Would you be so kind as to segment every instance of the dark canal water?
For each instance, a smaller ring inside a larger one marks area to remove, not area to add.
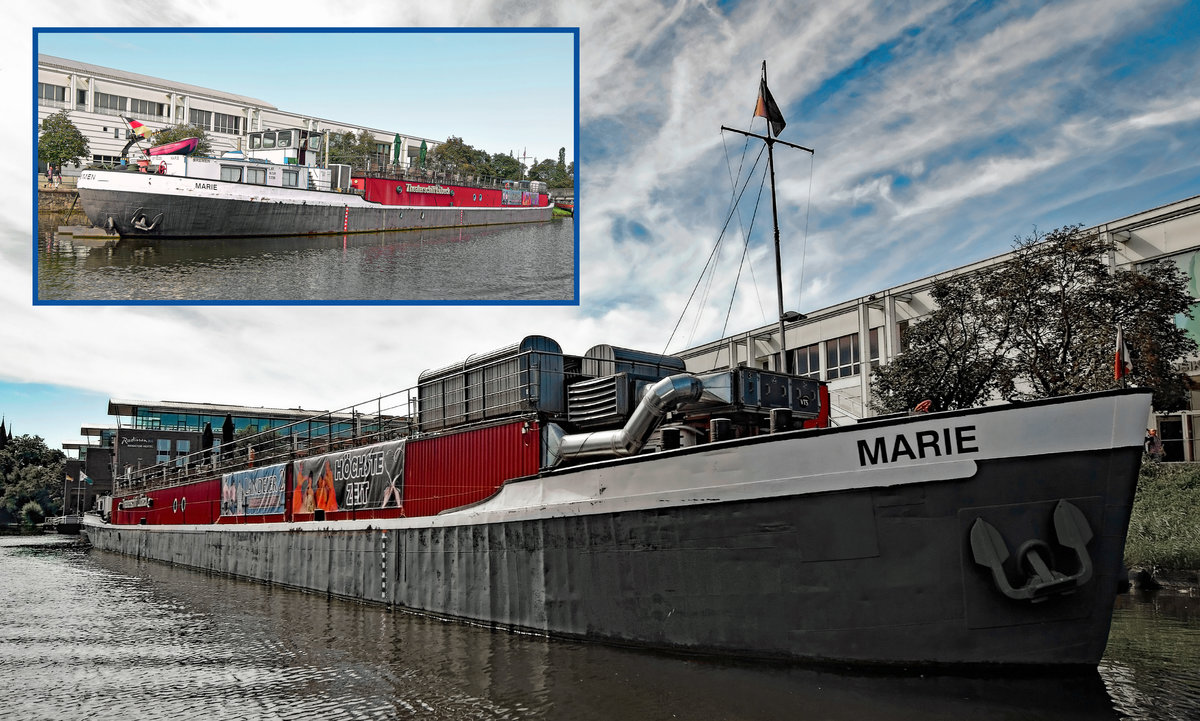
[[[1200,719],[1200,598],[1166,594],[1120,598],[1107,657],[1097,672],[1071,678],[1005,679],[840,674],[803,668],[702,660],[497,632],[90,551],[80,543],[56,537],[4,538],[0,545],[0,719],[498,719],[643,720],[674,719],[753,720],[1148,719]]]
[[[40,217],[37,280],[39,300],[162,301],[556,301],[575,302],[574,228],[570,218],[535,224],[409,232],[259,239],[172,241],[119,241],[115,245],[55,235],[62,215]]]

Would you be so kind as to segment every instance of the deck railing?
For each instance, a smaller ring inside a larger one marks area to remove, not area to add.
[[[128,476],[114,478],[114,496],[121,496],[210,479],[251,467],[260,467],[402,438],[418,438],[492,424],[500,418],[530,416],[536,411],[534,404],[514,402],[522,385],[544,381],[547,371],[531,375],[528,364],[513,361],[540,353],[532,351],[500,359],[486,366],[491,370],[485,387],[469,380],[455,388],[440,386],[436,411],[426,396],[425,408],[421,408],[420,387],[412,387],[333,411],[324,412],[258,433],[235,436],[231,442],[222,442],[222,429],[213,427],[214,447],[201,449],[152,466],[131,470]],[[436,423],[422,427],[422,414],[437,418]]]

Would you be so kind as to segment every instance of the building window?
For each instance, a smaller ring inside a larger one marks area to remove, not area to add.
[[[860,370],[860,354],[858,333],[854,333],[826,341],[826,357],[827,379],[831,380],[858,374]]]
[[[38,82],[39,101],[50,101],[42,104],[54,104],[58,103],[65,104],[67,95],[67,88],[60,86],[43,83]]]
[[[152,118],[160,118],[164,116],[164,104],[141,99],[131,98],[129,101],[129,110],[131,114]]]
[[[285,187],[298,187],[298,182],[299,172],[294,170],[284,170],[282,173],[282,185]]]
[[[221,165],[221,181],[240,182],[242,178],[242,168],[239,166],[235,166]]]
[[[228,134],[240,134],[241,125],[240,122],[241,118],[237,116],[220,113],[213,113],[213,131]]]
[[[189,115],[189,121],[191,125],[199,127],[210,131],[211,127],[212,112],[206,111],[191,109]]]
[[[95,103],[94,108],[97,113],[113,114],[126,111],[128,98],[122,96],[118,96],[100,92],[96,92],[94,97]]]
[[[157,447],[156,463],[167,463],[170,459],[170,439],[157,439],[156,445]]]
[[[256,168],[252,167],[246,169],[246,182],[256,184],[266,184],[266,170],[263,168]]]
[[[182,467],[186,461],[186,457],[190,452],[190,440],[176,440],[175,444],[176,452],[176,467]]]
[[[797,375],[816,379],[820,379],[820,361],[819,342],[793,350],[793,373]]]
[[[86,107],[87,99],[87,90],[78,89],[77,92],[76,103],[79,109],[83,109]]]
[[[870,329],[868,334],[869,340],[869,358],[871,371],[880,367],[880,333],[882,329],[878,327]]]

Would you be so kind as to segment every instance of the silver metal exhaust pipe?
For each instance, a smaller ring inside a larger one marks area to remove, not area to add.
[[[639,452],[664,416],[679,405],[699,401],[705,394],[705,382],[699,377],[684,373],[670,376],[660,380],[646,390],[639,404],[623,428],[598,432],[566,435],[555,423],[547,426],[547,467],[554,467],[563,461],[591,457],[613,457],[634,455]]]

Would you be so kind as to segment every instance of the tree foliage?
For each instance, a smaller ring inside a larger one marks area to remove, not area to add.
[[[490,171],[488,174],[493,177],[508,180],[520,180],[525,178],[525,166],[516,159],[506,154],[497,153],[491,156],[490,161]]]
[[[367,169],[372,161],[379,162],[375,138],[368,131],[362,130],[356,135],[351,132],[331,132],[327,134],[329,164],[344,164],[360,169]]]
[[[1156,410],[1172,411],[1187,406],[1188,377],[1173,364],[1196,351],[1196,345],[1174,321],[1177,315],[1191,315],[1186,275],[1172,262],[1157,262],[1135,270],[1111,272],[1106,261],[1112,244],[1101,235],[1082,233],[1079,226],[1070,226],[1017,241],[1011,260],[972,274],[937,281],[931,291],[936,308],[907,331],[904,351],[874,374],[871,406],[881,412],[905,410],[928,398],[936,410],[969,407],[996,396],[1024,399],[1059,396],[1118,387],[1113,371],[1116,328],[1122,326],[1133,363],[1132,384],[1153,388]]]
[[[40,436],[23,435],[10,438],[0,451],[0,506],[15,515],[30,501],[36,502],[42,508],[54,514],[61,505],[61,493],[65,456],[62,451],[48,448]]]
[[[68,110],[62,110],[47,117],[39,127],[41,133],[38,140],[38,161],[58,166],[68,162],[78,164],[91,157],[87,137],[71,122]]]
[[[209,138],[205,129],[200,126],[181,123],[159,130],[144,141],[140,141],[144,147],[166,144],[194,137],[198,139],[197,148],[193,151],[195,155],[210,155],[213,151]]]
[[[526,166],[509,154],[503,153],[490,154],[465,143],[460,137],[450,136],[445,142],[437,146],[430,152],[426,167],[436,171],[467,174],[506,180],[520,180],[526,178]]]
[[[560,148],[557,161],[547,159],[537,163],[529,169],[529,178],[546,182],[551,188],[569,188],[574,186],[574,163],[568,165],[565,161],[565,148]]]
[[[491,157],[487,152],[465,143],[461,137],[449,136],[445,142],[438,145],[429,153],[426,166],[436,171],[455,172],[477,175],[492,175]]]

